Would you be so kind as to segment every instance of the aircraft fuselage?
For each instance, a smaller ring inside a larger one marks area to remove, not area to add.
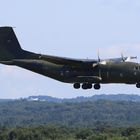
[[[57,80],[62,82],[71,83],[116,83],[135,84],[139,82],[140,82],[140,66],[138,63],[130,62],[106,62],[106,64],[99,64],[95,67],[94,68],[92,63],[87,65],[76,66],[62,65],[56,64],[43,60],[31,60],[21,59],[15,60],[17,59],[13,60],[13,65],[14,65],[27,69],[46,76]]]

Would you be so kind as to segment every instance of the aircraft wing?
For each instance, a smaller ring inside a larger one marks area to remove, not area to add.
[[[99,62],[97,60],[83,59],[75,59],[63,57],[54,56],[48,55],[40,55],[40,59],[42,59],[52,63],[58,64],[62,65],[60,64],[65,65],[69,65],[76,66],[85,65],[97,63]]]
[[[136,55],[135,57],[133,56],[128,56],[130,57],[117,58],[105,59],[105,61],[109,61],[118,62],[124,62],[122,61],[126,62],[129,62],[134,59],[137,59]]]
[[[107,61],[118,62],[126,61],[128,57],[125,57],[121,58],[114,58],[106,59],[103,61]]]
[[[44,55],[40,54],[39,56],[39,60],[40,59],[53,63],[61,65],[67,65],[74,66],[78,66],[85,65],[83,66],[87,65],[85,66],[89,65],[88,66],[98,65],[99,61],[95,59],[75,59],[71,58],[63,57],[48,55]],[[129,57],[124,57],[123,60],[122,59],[123,58],[118,58],[106,59],[100,60],[102,61],[106,61],[121,62],[121,61],[125,60],[123,61],[127,61]],[[131,57],[131,59],[133,59],[136,57]]]

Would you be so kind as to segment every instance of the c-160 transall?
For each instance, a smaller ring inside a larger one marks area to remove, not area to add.
[[[12,65],[21,67],[46,76],[62,82],[69,83],[73,84],[73,87],[76,89],[82,88],[83,89],[90,89],[94,86],[94,89],[99,89],[101,88],[100,84],[104,84],[113,83],[136,84],[136,88],[140,88],[140,64],[128,61],[131,59],[133,59],[136,57],[123,57],[112,59],[107,59],[101,60],[99,57],[97,60],[81,59],[73,59],[69,58],[46,55],[38,54],[23,50],[20,45],[12,27],[0,27],[0,63],[8,65]]]

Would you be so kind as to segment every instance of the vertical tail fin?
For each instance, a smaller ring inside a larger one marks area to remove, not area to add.
[[[8,61],[15,58],[20,58],[23,51],[21,48],[21,47],[16,36],[12,27],[0,27],[0,61]]]

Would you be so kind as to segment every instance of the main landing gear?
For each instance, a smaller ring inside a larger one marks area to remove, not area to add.
[[[94,87],[94,89],[99,90],[101,88],[100,84],[96,83],[95,85],[94,83],[94,86],[91,85],[93,84],[89,83],[83,83],[82,86],[79,84],[81,83],[74,83],[73,87],[76,89],[80,89],[81,86],[82,88],[82,89],[86,90],[87,89],[93,89],[91,88]]]

